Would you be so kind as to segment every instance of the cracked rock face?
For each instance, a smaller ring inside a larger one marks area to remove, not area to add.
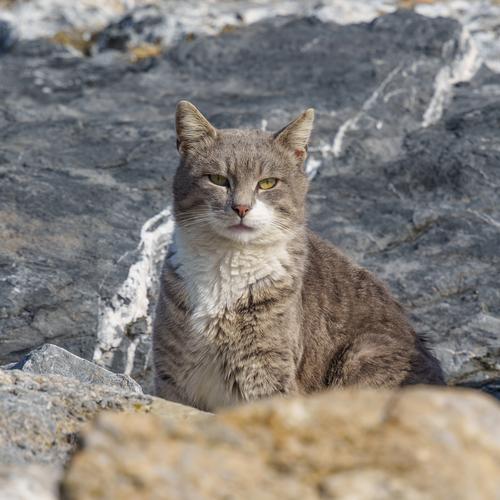
[[[500,374],[500,304],[499,277],[500,198],[495,171],[499,161],[500,78],[484,67],[473,77],[480,63],[472,46],[457,21],[425,18],[403,11],[364,24],[342,26],[312,18],[274,18],[212,37],[180,41],[159,58],[147,58],[134,65],[125,54],[110,50],[86,59],[46,41],[20,41],[0,58],[0,227],[0,362],[12,362],[34,347],[50,342],[136,378],[149,390],[149,333],[158,268],[173,228],[169,207],[171,182],[177,163],[173,122],[174,105],[181,98],[191,99],[218,127],[259,127],[276,131],[303,109],[314,106],[318,114],[307,167],[313,177],[309,199],[311,227],[386,280],[409,311],[417,330],[426,335],[451,382],[483,386],[495,392]]]

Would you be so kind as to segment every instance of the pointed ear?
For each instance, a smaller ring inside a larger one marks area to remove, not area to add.
[[[314,117],[314,109],[309,108],[284,128],[275,134],[274,140],[293,152],[297,159],[303,161],[306,157],[307,147],[313,125]]]
[[[212,140],[217,136],[217,131],[193,104],[187,101],[183,100],[177,104],[176,115],[177,150],[184,155],[186,152]]]

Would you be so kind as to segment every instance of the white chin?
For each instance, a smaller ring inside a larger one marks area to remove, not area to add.
[[[233,241],[241,242],[245,243],[250,242],[256,239],[258,239],[261,234],[260,230],[252,229],[246,229],[242,230],[238,229],[224,228],[222,232],[224,237]]]

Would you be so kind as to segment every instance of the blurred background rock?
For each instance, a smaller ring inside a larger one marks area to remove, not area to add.
[[[367,0],[281,1],[0,0],[0,497],[43,500],[63,498],[155,497],[160,490],[168,498],[282,497],[384,499],[413,498],[489,499],[499,497],[499,404],[476,390],[418,388],[392,392],[341,391],[307,399],[273,400],[240,408],[216,417],[142,394],[151,390],[150,333],[159,268],[172,234],[171,183],[178,162],[173,124],[175,105],[180,98],[191,99],[219,127],[254,127],[276,131],[305,107],[316,107],[317,118],[306,168],[312,182],[308,201],[311,227],[386,280],[442,363],[449,383],[479,388],[500,397],[500,6],[498,1]],[[83,426],[98,415],[98,420],[80,435]],[[100,415],[106,409],[126,415]]]
[[[321,1],[128,1],[0,0],[0,363],[16,362],[31,350],[49,342],[138,380],[147,392],[150,388],[150,331],[158,270],[173,228],[169,205],[171,180],[177,164],[173,126],[174,104],[181,98],[191,99],[219,126],[246,126],[277,129],[304,107],[316,106],[318,117],[307,167],[312,179],[310,198],[310,225],[364,265],[381,275],[408,309],[418,331],[426,336],[444,366],[449,383],[478,386],[498,395],[500,374],[500,202],[498,186],[500,98],[500,4],[496,1],[325,0]]]

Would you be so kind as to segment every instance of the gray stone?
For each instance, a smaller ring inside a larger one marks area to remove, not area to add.
[[[0,370],[0,465],[46,464],[51,465],[62,464],[75,445],[77,433],[83,424],[102,410],[130,410],[145,411],[152,407],[153,397],[130,392],[107,386],[82,384],[77,380],[56,375],[37,375],[14,370]]]
[[[42,375],[16,370],[0,370],[0,497],[22,500],[51,500],[59,497],[59,483],[64,465],[78,443],[78,435],[84,425],[103,411],[109,410],[113,413],[122,411],[134,414],[143,413],[154,415],[166,423],[196,421],[211,417],[211,415],[194,409],[149,396],[126,390],[119,386],[83,383],[75,379],[56,375]],[[47,356],[48,351],[54,353],[53,346],[47,346],[41,363],[36,364],[36,370],[46,366],[49,371],[57,364],[57,371],[67,372],[71,368],[83,372],[82,363],[77,363],[68,356],[58,354],[53,366],[47,361],[54,360],[55,355]],[[40,350],[33,355],[40,357]]]
[[[33,464],[27,465],[20,465],[0,466],[0,490],[3,498],[11,500],[56,500],[59,496],[59,483],[64,469],[60,466],[40,465]]]
[[[89,361],[81,358],[61,348],[51,344],[46,344],[41,347],[31,352],[17,363],[9,366],[9,369],[14,369],[35,374],[46,375],[44,374],[58,375],[75,379],[85,384],[98,384],[110,386],[115,386],[123,391],[142,394],[142,389],[140,385],[127,375],[114,373]]]
[[[452,85],[471,78],[479,63],[459,24],[447,19],[427,19],[410,12],[399,12],[364,24],[341,26],[311,18],[275,18],[216,36],[185,40],[168,49],[163,58],[134,65],[118,51],[110,51],[84,59],[44,41],[20,42],[0,59],[0,233],[0,358],[3,363],[15,361],[35,347],[50,342],[121,372],[133,368],[132,375],[149,389],[149,332],[157,272],[172,225],[167,206],[177,161],[173,123],[175,104],[180,97],[193,100],[217,126],[248,126],[278,129],[302,109],[313,105],[318,111],[308,167],[313,177],[309,199],[311,227],[388,281],[395,294],[408,308],[418,331],[425,334],[442,363],[450,382],[485,387],[495,393],[500,378],[498,273],[499,193],[494,173],[498,160],[498,76],[484,69],[468,84]]]

